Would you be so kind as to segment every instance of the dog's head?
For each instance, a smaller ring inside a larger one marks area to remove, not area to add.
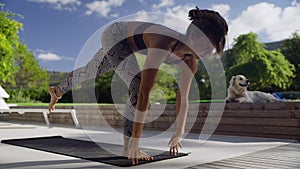
[[[235,75],[237,76],[232,76],[232,77],[229,83],[231,87],[232,86],[238,88],[247,88],[250,83],[250,81],[243,75]]]

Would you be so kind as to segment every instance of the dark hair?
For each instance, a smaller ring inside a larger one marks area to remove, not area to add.
[[[192,20],[191,24],[190,25],[187,30],[187,34],[188,34],[193,30],[192,25],[194,25],[202,31],[209,39],[213,45],[215,47],[218,54],[221,55],[223,51],[225,44],[226,40],[225,36],[227,35],[228,30],[228,26],[224,18],[217,12],[210,10],[200,10],[197,6],[196,9],[194,9],[190,10],[188,15],[190,20]]]

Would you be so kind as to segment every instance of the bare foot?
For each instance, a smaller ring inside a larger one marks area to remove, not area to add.
[[[57,88],[58,87],[53,86],[49,88],[49,93],[51,97],[48,110],[49,110],[49,112],[53,111],[55,108],[55,103],[61,98],[61,94]],[[59,98],[58,95],[57,97],[58,93],[60,93]]]

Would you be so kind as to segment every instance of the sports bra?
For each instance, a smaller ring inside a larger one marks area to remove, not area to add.
[[[143,39],[143,34],[146,29],[150,27],[159,24],[149,23],[143,23],[137,27],[134,33],[133,39],[134,39],[135,44],[139,50],[147,49],[147,47]],[[164,62],[164,63],[169,64],[177,64],[184,60],[188,55],[184,55],[184,57],[180,59],[177,59],[171,58],[171,54],[173,53],[180,41],[178,39],[176,43],[173,47],[172,46],[171,52],[166,58]]]

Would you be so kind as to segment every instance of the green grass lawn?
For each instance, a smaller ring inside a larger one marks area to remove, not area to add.
[[[55,106],[89,106],[102,105],[100,106],[107,105],[113,105],[113,103],[102,103],[96,104],[98,103],[56,103]],[[47,106],[50,104],[48,103],[9,103],[12,104],[16,104],[18,106]],[[190,101],[190,103],[200,103],[198,102],[202,103],[217,102],[224,102],[224,100],[193,100],[195,101]],[[168,102],[168,104],[175,104],[175,101]]]
[[[97,105],[102,106],[109,105],[113,105],[113,103],[98,103],[100,104],[94,103],[56,103],[55,106],[93,106]],[[16,104],[18,106],[47,106],[50,104],[48,103],[9,103],[12,104]],[[224,100],[192,100],[194,101],[190,101],[190,103],[202,103],[219,102],[224,102]],[[287,100],[284,102],[300,102],[300,100]],[[171,102],[167,103],[169,104],[175,104],[175,101]]]
[[[99,104],[95,103],[56,103],[55,106],[89,106],[102,105],[100,106],[107,105],[112,105],[114,104],[103,103]],[[50,104],[48,103],[13,103],[11,104],[16,104],[18,106],[47,106]]]

